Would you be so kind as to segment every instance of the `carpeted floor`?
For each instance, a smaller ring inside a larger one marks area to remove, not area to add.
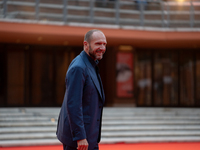
[[[121,143],[115,144],[100,144],[100,150],[200,150],[200,142],[193,142],[191,143],[187,142],[189,143],[185,142],[187,143],[144,143],[126,144]],[[62,146],[60,145],[56,145],[58,146],[39,146],[21,147],[0,147],[1,150],[62,150]]]

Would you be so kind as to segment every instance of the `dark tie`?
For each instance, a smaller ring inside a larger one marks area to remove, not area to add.
[[[99,67],[98,66],[94,67],[96,68],[96,73],[99,74]]]

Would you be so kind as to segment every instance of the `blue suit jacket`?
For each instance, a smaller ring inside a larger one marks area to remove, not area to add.
[[[95,71],[95,62],[89,57],[85,51],[82,51],[71,63],[68,69],[65,80],[66,84],[66,89],[65,94],[58,121],[57,130],[57,138],[64,144],[73,147],[77,148],[77,140],[85,139],[86,138],[89,144],[89,149],[87,150],[93,149],[100,140],[101,132],[101,125],[103,106],[105,98],[101,81],[98,80],[97,75]]]

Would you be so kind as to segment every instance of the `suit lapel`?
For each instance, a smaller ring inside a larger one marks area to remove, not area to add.
[[[81,54],[80,54],[88,69],[88,71],[94,84],[98,91],[100,95],[102,100],[104,101],[105,99],[103,88],[101,80],[101,77],[100,79],[100,83],[97,77],[97,75],[92,65],[89,61],[86,55],[88,54],[83,54],[86,52],[82,51]]]

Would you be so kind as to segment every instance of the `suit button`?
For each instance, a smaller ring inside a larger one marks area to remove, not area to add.
[[[96,120],[99,121],[99,119]]]
[[[99,108],[102,108],[102,106],[99,106]]]

